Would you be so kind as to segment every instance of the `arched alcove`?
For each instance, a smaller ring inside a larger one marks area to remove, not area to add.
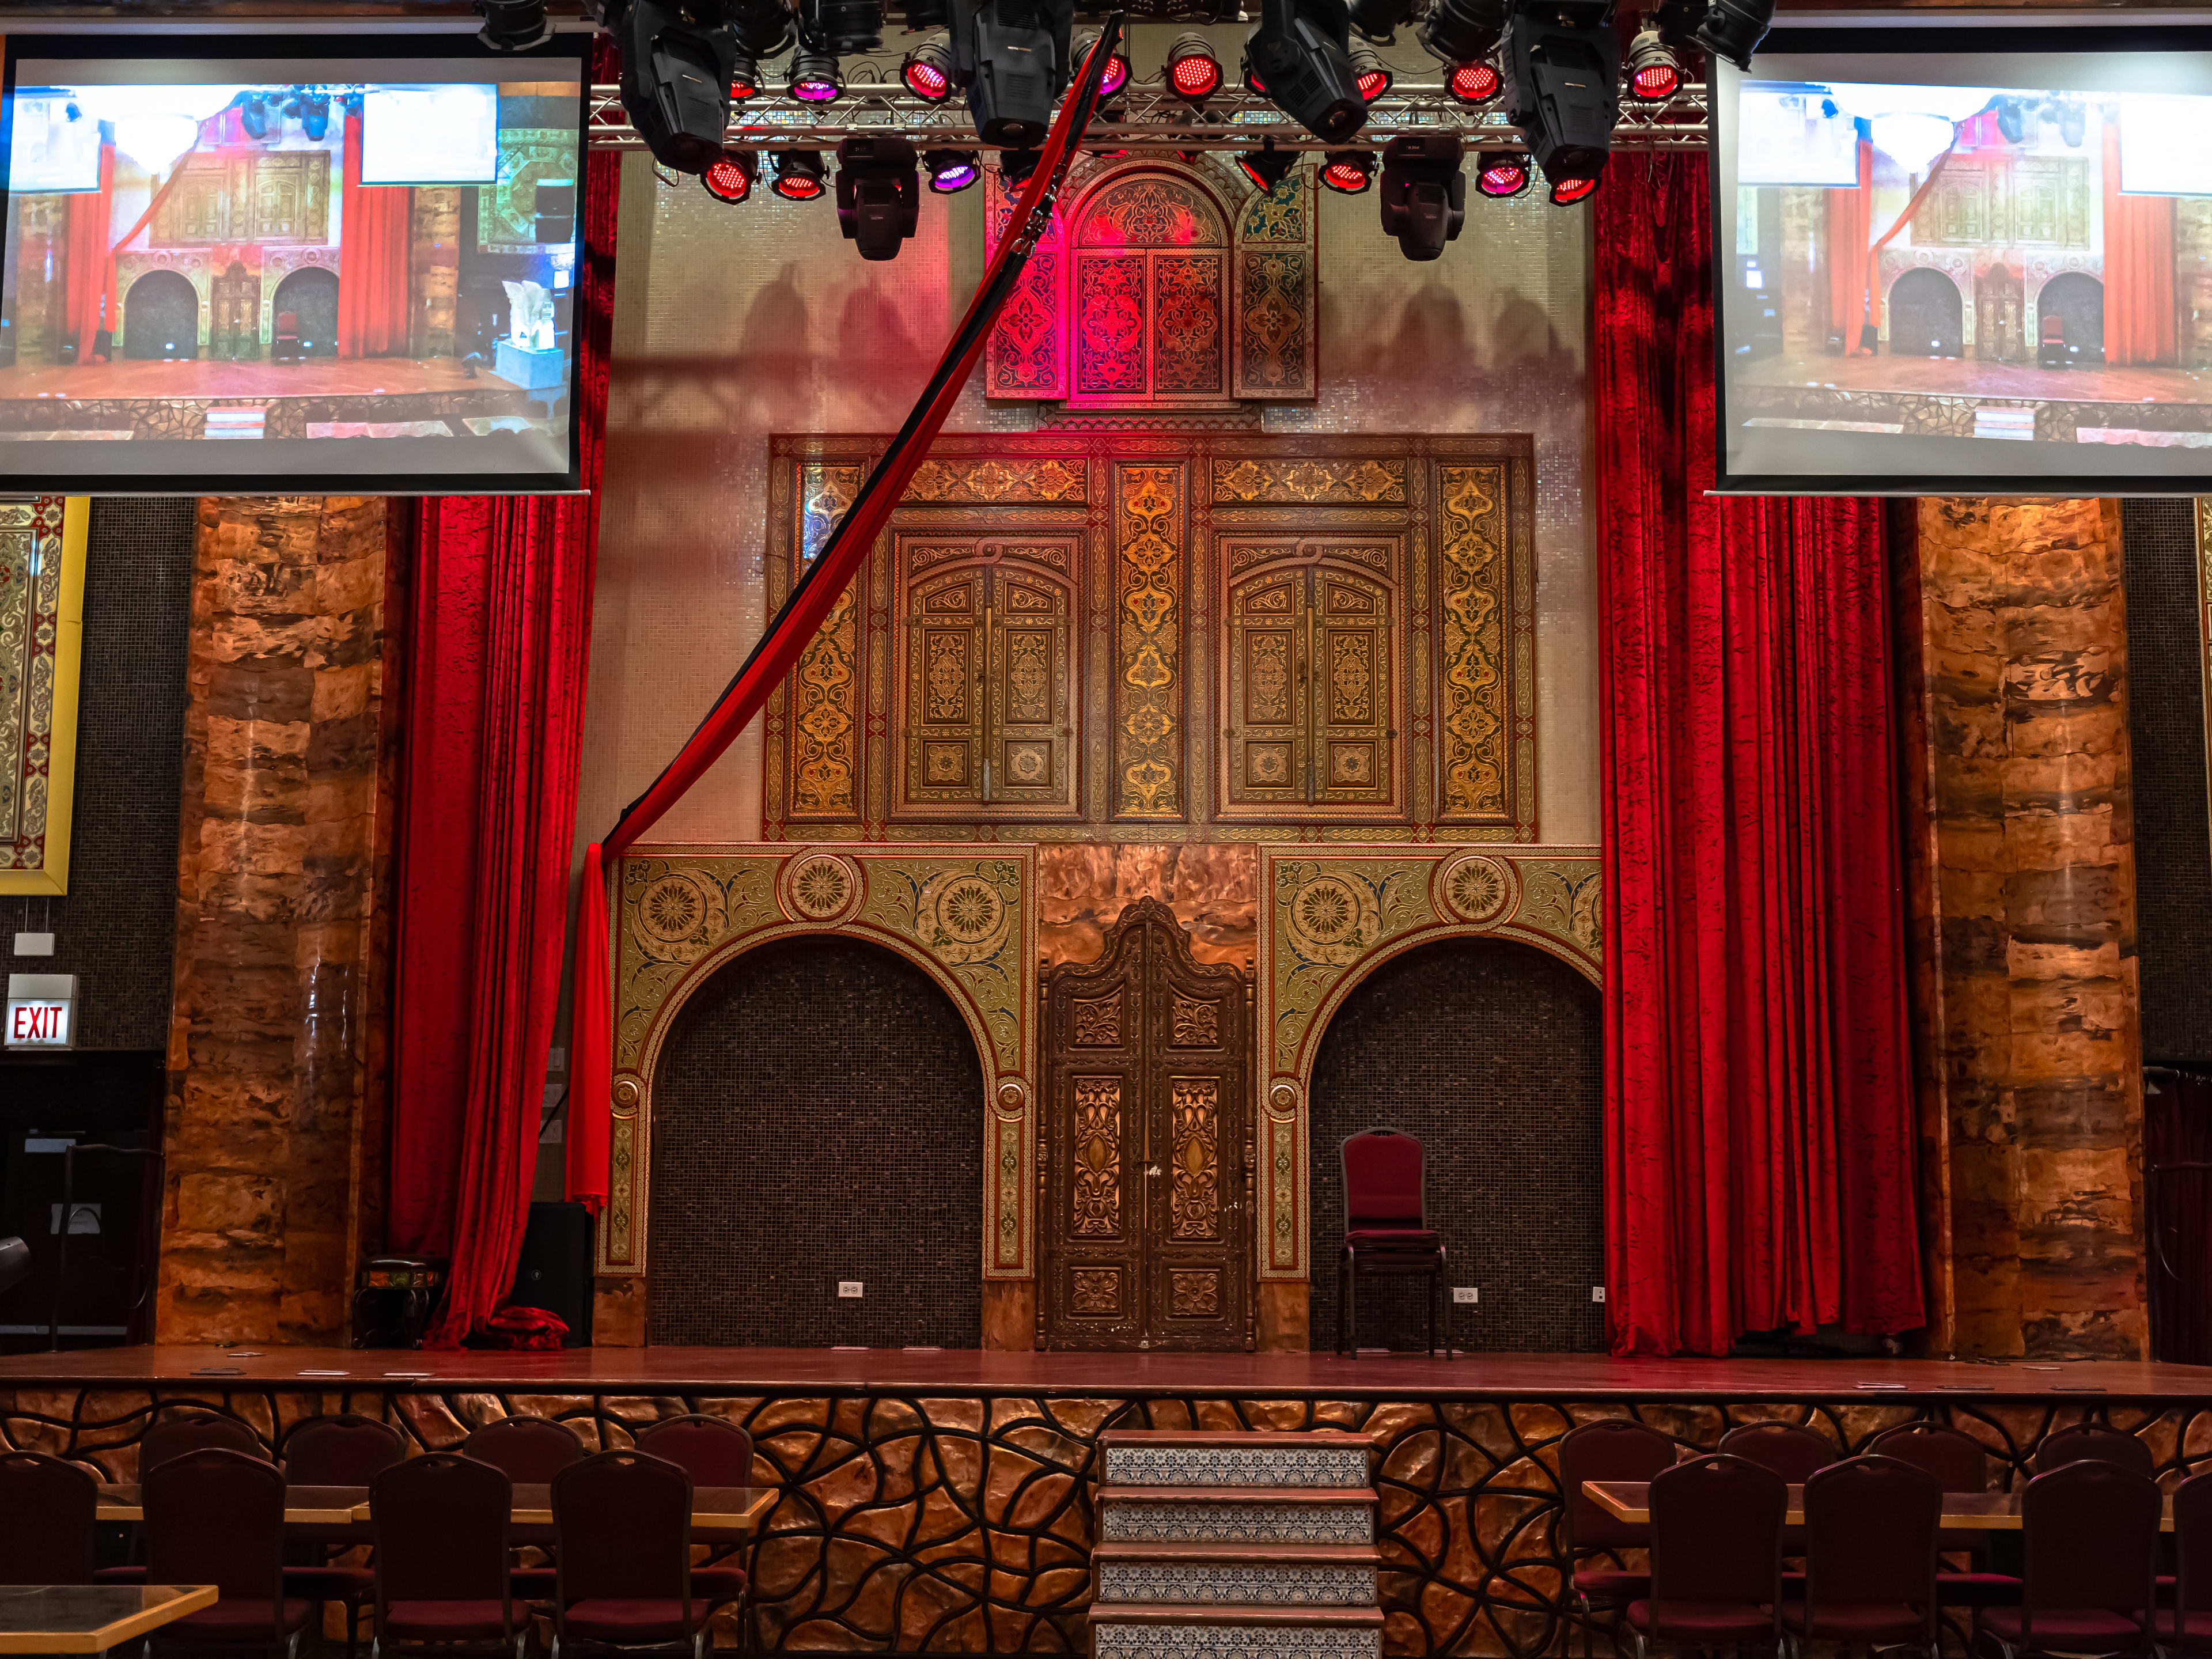
[[[279,317],[289,312],[295,317],[295,332],[305,356],[336,356],[337,349],[336,338],[339,278],[329,270],[312,267],[296,270],[285,276],[275,290],[272,308]]]
[[[2055,320],[2063,325],[2063,334],[2052,342],[2065,348],[2064,362],[2081,367],[2101,365],[2104,362],[2105,286],[2096,276],[2080,272],[2065,272],[2051,278],[2039,292],[2037,308],[2045,337],[2051,337],[2050,325]]]
[[[190,279],[175,270],[158,270],[146,272],[132,283],[124,301],[124,336],[121,356],[137,360],[193,359],[198,357],[199,298]]]
[[[1471,1308],[1446,1303],[1455,1346],[1502,1352],[1595,1352],[1604,1348],[1603,1308],[1590,1298],[1602,1278],[1600,994],[1578,969],[1543,951],[1505,939],[1454,938],[1419,947],[1383,963],[1346,997],[1321,1038],[1310,1085],[1311,1346],[1325,1350],[1334,1334],[1344,1206],[1340,1145],[1348,1134],[1389,1126],[1424,1142],[1428,1224],[1441,1232],[1449,1254],[1448,1285],[1474,1285],[1480,1299]],[[1358,1342],[1418,1348],[1423,1339],[1424,1279],[1362,1279]]]
[[[1964,301],[1957,284],[1942,271],[1923,267],[1907,270],[1899,277],[1890,290],[1889,343],[1893,356],[1960,357],[1964,352]]]
[[[809,935],[774,941],[737,956],[689,996],[662,1043],[655,1072],[648,1213],[654,1261],[648,1290],[647,1337],[653,1343],[762,1346],[979,1346],[983,1080],[972,1036],[960,1012],[923,969],[892,951],[848,936]],[[860,1300],[836,1297],[839,1279],[861,1281]]]

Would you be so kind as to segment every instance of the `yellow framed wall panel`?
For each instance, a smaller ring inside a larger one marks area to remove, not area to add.
[[[89,498],[46,496],[0,502],[0,895],[64,896],[68,890],[82,650],[82,603]]]

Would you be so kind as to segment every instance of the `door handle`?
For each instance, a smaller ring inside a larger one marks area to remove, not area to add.
[[[1163,1174],[1161,1167],[1157,1163],[1148,1166],[1145,1173],[1150,1177],[1158,1177]]]

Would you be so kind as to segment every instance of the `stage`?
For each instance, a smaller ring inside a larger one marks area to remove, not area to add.
[[[157,1406],[192,1400],[240,1417],[273,1445],[301,1417],[351,1410],[390,1419],[423,1450],[456,1444],[473,1425],[510,1413],[563,1420],[591,1446],[625,1444],[634,1425],[691,1410],[727,1414],[754,1434],[757,1481],[785,1492],[750,1557],[767,1647],[809,1651],[1083,1652],[1099,1435],[1113,1427],[1363,1431],[1373,1439],[1387,1653],[1534,1656],[1562,1650],[1555,1443],[1577,1422],[1626,1413],[1704,1449],[1739,1421],[1802,1420],[1850,1449],[1898,1422],[1937,1418],[1982,1439],[2008,1485],[2022,1479],[2044,1435],[2090,1416],[2144,1437],[2169,1480],[2212,1439],[2212,1369],[2135,1363],[1648,1359],[1569,1355],[1104,1354],[817,1349],[604,1348],[536,1353],[156,1347],[0,1357],[0,1435],[9,1444],[80,1457],[124,1480],[136,1474],[137,1441]]]
[[[79,366],[27,365],[0,369],[0,436],[70,438],[196,439],[208,437],[210,410],[229,411],[215,423],[237,435],[291,438],[356,434],[319,430],[331,426],[431,426],[439,433],[465,437],[478,430],[467,423],[544,415],[542,398],[483,367],[449,359],[317,358],[288,363],[266,361],[117,361]]]
[[[1966,359],[1882,356],[1775,357],[1746,363],[1733,382],[1731,416],[1759,424],[1969,437],[2032,435],[2021,415],[2033,410],[2032,436],[2037,440],[2084,442],[2212,443],[2212,371],[2133,366],[2061,369]]]

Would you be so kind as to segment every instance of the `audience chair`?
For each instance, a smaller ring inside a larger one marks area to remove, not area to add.
[[[551,1487],[559,1586],[555,1605],[556,1656],[573,1644],[689,1647],[695,1659],[705,1659],[709,1608],[691,1592],[690,1560],[690,1477],[672,1462],[635,1450],[612,1450],[586,1457],[559,1474]]]
[[[688,1474],[695,1487],[750,1487],[752,1484],[752,1442],[749,1433],[726,1418],[702,1414],[691,1414],[658,1421],[635,1435],[636,1449],[675,1463]],[[712,1607],[738,1603],[740,1618],[748,1581],[743,1567],[735,1561],[720,1559],[710,1553],[706,1564],[694,1564],[691,1571],[692,1595]]]
[[[1626,1618],[1640,1659],[1652,1640],[1698,1649],[1781,1650],[1781,1541],[1787,1503],[1787,1482],[1771,1471],[1729,1454],[1712,1454],[1661,1471],[1650,1482],[1652,1595],[1631,1604]]]
[[[388,1644],[483,1646],[523,1659],[531,1640],[529,1608],[513,1599],[508,1570],[512,1482],[492,1464],[448,1453],[433,1453],[392,1465],[370,1480],[371,1526],[374,1539],[376,1625],[380,1657]]]
[[[222,1449],[266,1461],[266,1451],[258,1434],[247,1425],[236,1419],[203,1412],[164,1415],[149,1426],[140,1443],[139,1473],[142,1481],[154,1468],[179,1455],[204,1449]]]
[[[1446,1250],[1437,1233],[1425,1225],[1423,1146],[1419,1139],[1387,1127],[1354,1133],[1341,1143],[1340,1151],[1346,1222],[1339,1267],[1337,1352],[1358,1349],[1356,1285],[1359,1276],[1419,1275],[1429,1279],[1427,1348],[1435,1352],[1441,1312]]]
[[[353,1413],[304,1419],[284,1437],[280,1449],[289,1483],[294,1486],[368,1487],[378,1473],[399,1461],[404,1452],[404,1438],[391,1425]],[[295,1528],[289,1536],[294,1549],[307,1552],[307,1562],[286,1565],[286,1594],[323,1603],[342,1604],[347,1620],[349,1654],[354,1650],[360,1615],[374,1597],[374,1575],[369,1568],[334,1564],[327,1556],[371,1541],[367,1524],[350,1523],[312,1528]]]
[[[0,1585],[82,1585],[93,1583],[99,1482],[82,1467],[33,1451],[0,1452]]]
[[[2008,1659],[2062,1654],[2148,1653],[2154,1628],[2156,1559],[2163,1503],[2159,1487],[2149,1477],[2107,1462],[2086,1460],[2063,1465],[2031,1480],[2021,1496],[2025,1570],[2021,1605],[1984,1608],[1978,1626]]]
[[[1990,1491],[1988,1455],[1981,1443],[1957,1430],[1935,1422],[1923,1421],[1899,1425],[1874,1437],[1868,1451],[1912,1465],[1934,1477],[1943,1492],[1979,1494]],[[2015,1577],[1987,1570],[1990,1534],[1978,1530],[1942,1528],[1938,1535],[1938,1551],[1946,1555],[1964,1553],[1971,1559],[1967,1571],[1955,1571],[1939,1566],[1936,1593],[1943,1604],[1970,1608],[2018,1602],[2021,1582]]]
[[[2172,1584],[2172,1606],[2159,1612],[2157,1629],[2157,1644],[2172,1654],[2212,1654],[2212,1472],[2191,1477],[2174,1490],[2172,1499],[2178,1572]]]
[[[160,1462],[141,1482],[147,1541],[146,1578],[153,1583],[216,1585],[219,1598],[215,1604],[163,1627],[161,1642],[231,1648],[267,1647],[289,1659],[315,1613],[311,1601],[284,1595],[283,1583],[285,1477],[273,1463],[233,1450],[211,1448],[190,1451]]]
[[[1676,1462],[1675,1443],[1662,1433],[1628,1419],[1609,1419],[1584,1423],[1563,1437],[1559,1448],[1563,1553],[1570,1565],[1569,1608],[1583,1627],[1584,1659],[1592,1655],[1595,1616],[1601,1612],[1615,1612],[1650,1595],[1650,1573],[1626,1570],[1620,1564],[1620,1551],[1649,1549],[1650,1528],[1617,1520],[1583,1493],[1584,1481],[1649,1481]]]
[[[1782,1622],[1799,1643],[1819,1640],[1851,1648],[1920,1647],[1929,1659],[1939,1659],[1941,1628],[1936,1581],[1942,1490],[1934,1476],[1909,1464],[1876,1455],[1837,1462],[1814,1473],[1803,1484],[1807,1567],[1803,1601],[1784,1606]]]
[[[1818,1471],[1841,1460],[1844,1455],[1834,1443],[1815,1431],[1802,1426],[1776,1422],[1762,1422],[1739,1425],[1724,1435],[1718,1444],[1721,1451],[1757,1464],[1782,1477],[1787,1485],[1802,1486]]]
[[[2033,1462],[2038,1476],[2075,1462],[2093,1461],[2111,1464],[2150,1478],[2154,1474],[2155,1458],[2149,1443],[2137,1437],[2102,1425],[2083,1422],[2050,1433],[2037,1448]]]
[[[551,1419],[534,1417],[510,1417],[484,1425],[471,1432],[461,1447],[463,1455],[501,1469],[514,1485],[550,1486],[558,1474],[586,1455],[575,1433]],[[516,1566],[512,1575],[514,1595],[529,1601],[545,1601],[554,1595],[557,1580],[551,1566]],[[511,1542],[514,1547],[553,1551],[556,1528],[532,1523],[511,1527]]]

